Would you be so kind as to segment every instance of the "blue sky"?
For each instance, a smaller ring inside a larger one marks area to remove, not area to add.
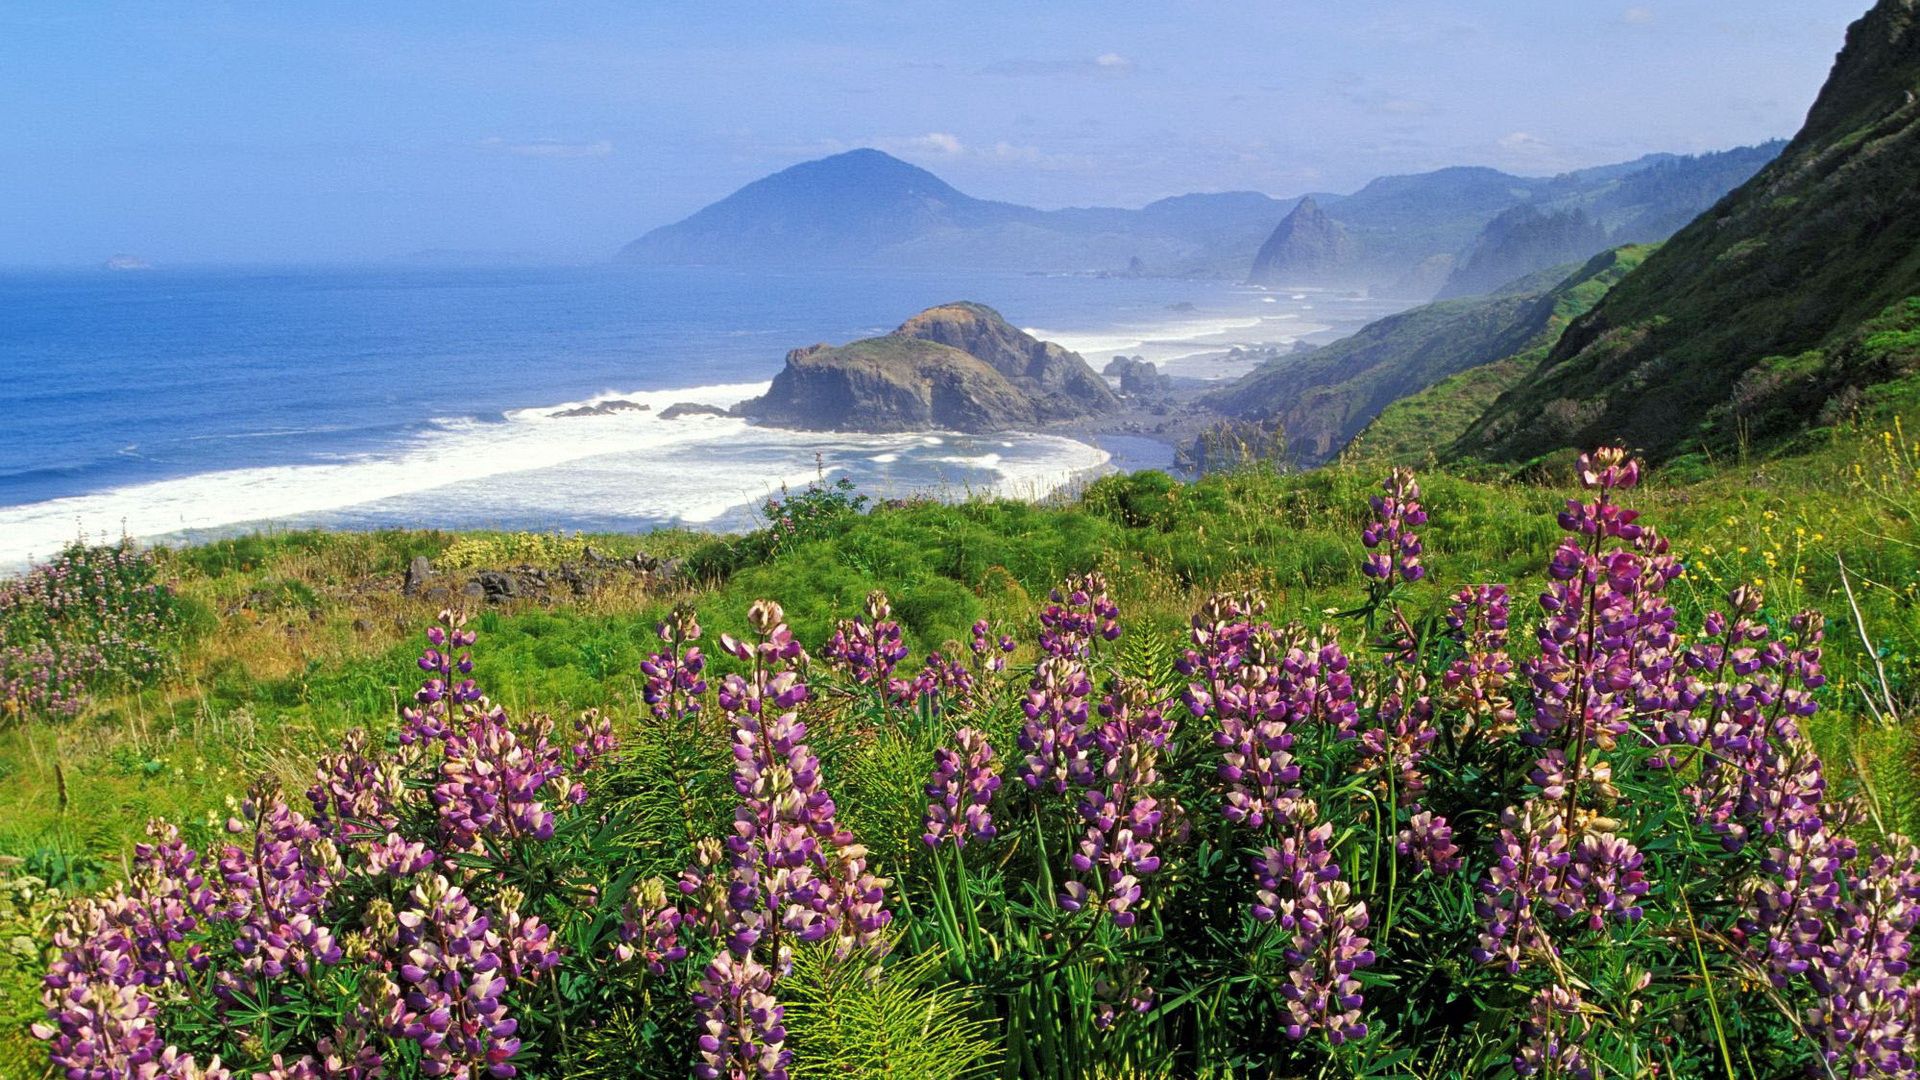
[[[1027,2],[669,3],[196,3],[23,0],[0,7],[0,264],[93,264],[118,251],[169,263],[356,261],[439,247],[597,260],[648,228],[674,219],[777,167],[859,145],[878,146],[933,170],[970,194],[1043,205],[1132,205],[1192,190],[1349,191],[1374,176],[1471,163],[1538,175],[1660,151],[1712,150],[1793,133],[1865,0],[1563,0]]]

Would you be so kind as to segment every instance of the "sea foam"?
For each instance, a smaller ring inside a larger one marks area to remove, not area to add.
[[[1108,454],[1076,440],[1046,435],[996,436],[990,441],[959,434],[874,435],[793,431],[752,425],[740,418],[697,415],[663,421],[659,412],[679,401],[727,407],[765,391],[767,383],[743,383],[661,391],[608,391],[584,400],[512,410],[492,420],[467,417],[435,420],[426,432],[391,449],[330,462],[217,471],[0,509],[0,571],[15,571],[81,536],[98,539],[126,534],[147,542],[203,538],[268,527],[328,526],[361,528],[387,526],[632,529],[674,525],[721,528],[753,525],[755,509],[771,492],[846,475],[874,497],[992,495],[1034,497],[1102,468]],[[553,414],[620,399],[649,408],[567,418]]]

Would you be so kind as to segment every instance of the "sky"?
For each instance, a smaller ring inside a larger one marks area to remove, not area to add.
[[[968,194],[1041,206],[1135,205],[1185,191],[1349,192],[1373,177],[1471,163],[1536,176],[1663,151],[1699,153],[1793,134],[1866,0],[1407,0],[1132,0],[787,2],[331,2],[14,0],[0,7],[0,266],[93,265],[118,252],[168,264],[366,262],[432,249],[589,262],[778,168],[857,146],[876,146],[932,170]]]

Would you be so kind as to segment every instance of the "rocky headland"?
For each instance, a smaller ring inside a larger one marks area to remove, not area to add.
[[[1119,411],[1120,403],[1110,387],[1079,355],[1024,333],[985,305],[963,302],[934,307],[915,315],[890,334],[837,346],[822,344],[792,350],[766,394],[741,404],[735,411],[758,422],[807,430],[848,430],[880,433],[935,429],[977,433],[1033,428],[1053,422],[1079,420]]]

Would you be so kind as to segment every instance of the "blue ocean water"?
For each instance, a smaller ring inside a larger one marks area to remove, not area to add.
[[[1081,351],[1098,367],[1114,352],[1142,353],[1188,375],[1229,376],[1218,355],[1227,345],[1284,341],[1379,313],[1369,301],[1318,294],[1273,294],[1223,283],[1012,274],[761,271],[584,267],[177,270],[0,274],[0,567],[48,553],[76,535],[128,532],[148,541],[275,524],[637,528],[672,522],[730,523],[777,485],[843,472],[875,491],[992,489],[1032,494],[1103,464],[1106,451],[1061,437],[860,436],[772,431],[712,417],[661,422],[658,411],[677,400],[724,405],[759,392],[793,346],[879,334],[932,303],[971,298],[996,306],[1014,322]],[[568,405],[614,398],[646,403],[652,411],[579,418],[552,417]]]

